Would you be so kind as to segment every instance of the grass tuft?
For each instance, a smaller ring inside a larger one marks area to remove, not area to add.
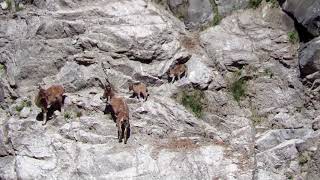
[[[204,104],[203,102],[205,98],[204,96],[204,92],[203,92],[200,90],[196,90],[188,91],[185,90],[180,93],[177,98],[178,102],[179,102],[194,114],[197,118],[201,118],[203,116]]]
[[[6,67],[2,64],[0,64],[0,76],[3,72],[4,74],[5,68]]]
[[[274,8],[279,6],[279,4],[278,0],[266,0],[266,2],[271,3],[271,7]]]
[[[232,95],[237,102],[240,102],[241,99],[246,96],[247,92],[247,81],[243,78],[241,78],[242,71],[235,71],[233,75],[233,79],[231,83],[229,88]]]
[[[294,44],[299,42],[299,36],[297,32],[295,31],[291,31],[289,32],[288,33],[288,38],[291,43]]]
[[[263,0],[249,0],[249,8],[251,8],[255,9],[259,7],[262,1]]]
[[[270,68],[266,68],[264,71],[264,75],[270,77],[268,78],[273,78],[274,74]]]
[[[67,120],[71,119],[72,117],[72,113],[70,112],[65,112],[64,114],[64,118]]]
[[[310,160],[310,156],[306,153],[302,153],[298,158],[299,163],[301,166],[305,164]]]
[[[11,10],[12,8],[12,4],[13,6],[12,2],[13,4],[12,0],[5,0],[6,3],[8,7],[8,10]]]
[[[32,102],[29,100],[23,100],[19,106],[18,104],[15,108],[17,112],[21,112],[24,107],[31,107],[32,106]]]

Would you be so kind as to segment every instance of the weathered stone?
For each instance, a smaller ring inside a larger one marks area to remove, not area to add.
[[[316,38],[311,41],[300,47],[299,52],[299,66],[301,73],[302,76],[306,76],[310,74],[312,74],[320,70],[320,38]]]
[[[170,9],[178,18],[182,19],[188,28],[198,28],[207,24],[213,21],[213,18],[216,13],[217,12],[213,12],[213,10],[216,5],[211,3],[215,2],[214,1],[206,0],[186,0],[188,1],[180,0],[169,0],[168,3]]]
[[[293,15],[296,20],[307,29],[308,32],[315,36],[319,36],[320,34],[320,19],[319,21],[320,15],[320,2],[316,0],[308,0],[307,2],[303,2],[298,0],[285,0],[282,6],[283,10]]]
[[[20,117],[23,118],[27,118],[29,116],[31,109],[28,107],[23,107],[23,108],[20,113]]]
[[[1,76],[4,87],[5,101],[10,107],[8,111],[0,109],[0,179],[187,179],[281,179],[306,177],[306,173],[318,175],[317,160],[318,145],[320,134],[316,124],[319,113],[319,102],[312,99],[300,81],[297,67],[296,44],[290,43],[286,32],[293,31],[293,21],[277,8],[263,2],[259,8],[238,11],[222,20],[221,24],[200,33],[185,31],[185,25],[171,14],[148,0],[95,1],[81,0],[34,0],[32,5],[26,4],[24,10],[14,13],[0,10],[0,63],[6,66]],[[17,99],[18,95],[34,100],[38,83],[44,83],[46,87],[56,83],[65,86],[65,98],[62,112],[55,111],[44,127],[41,122],[41,110],[33,103],[19,113],[24,98]],[[107,103],[100,100],[107,78],[115,88],[117,96],[121,96],[128,103],[130,118],[130,137],[127,144],[118,143],[116,124],[108,112]],[[208,24],[217,9],[222,14],[228,15],[231,6],[243,7],[248,1],[232,1],[216,2],[218,9],[214,8],[206,1],[191,1],[185,12],[193,26]],[[128,91],[128,83],[139,81],[147,84],[150,96],[147,101],[143,102],[130,97],[132,93]],[[188,70],[187,76],[172,84],[167,83],[166,71],[176,63],[186,63]],[[187,91],[202,89],[204,98],[197,102],[192,101],[193,97],[185,96],[183,101],[177,100],[177,95],[183,95],[182,88]],[[234,97],[239,78],[244,80],[244,96],[237,102]],[[310,155],[306,164],[298,163],[302,153]],[[317,80],[318,74],[309,75],[309,80]],[[29,108],[27,115],[20,115]]]

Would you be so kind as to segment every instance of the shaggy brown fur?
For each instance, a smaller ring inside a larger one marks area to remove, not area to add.
[[[173,79],[171,80],[172,84],[176,79],[177,77],[177,80],[180,80],[183,75],[186,75],[187,70],[187,66],[184,64],[177,64],[171,68],[168,72],[168,74],[169,78]]]
[[[145,101],[146,101],[149,95],[148,90],[145,84],[140,82],[138,83],[129,83],[129,92],[132,91],[133,91],[133,93],[132,97],[137,97],[139,100],[141,97],[142,96]]]
[[[42,109],[42,112],[44,116],[44,120],[43,125],[44,125],[47,123],[48,117],[47,118],[48,108],[51,106],[56,106],[59,111],[61,112],[61,109],[63,105],[63,100],[64,88],[60,85],[53,85],[46,90],[39,86],[39,92],[35,99],[35,103],[38,107]]]
[[[103,96],[104,99],[108,99],[107,100],[111,106],[112,113],[114,114],[114,118],[116,118],[116,125],[118,129],[118,138],[120,143],[121,143],[123,138],[124,138],[124,142],[126,145],[129,134],[130,123],[129,122],[129,111],[128,107],[126,103],[122,97],[116,97],[115,93],[111,86],[110,85],[106,85],[105,88]]]

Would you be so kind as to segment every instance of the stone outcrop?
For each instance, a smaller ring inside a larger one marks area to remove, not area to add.
[[[186,31],[186,24],[153,1],[135,0],[106,1],[100,0],[59,0],[41,1],[35,0],[20,11],[0,10],[0,63],[4,68],[0,75],[3,85],[5,106],[0,109],[0,179],[244,179],[315,179],[319,173],[319,140],[320,104],[300,79],[299,65],[303,71],[310,72],[306,64],[316,67],[316,40],[310,42],[297,51],[298,45],[290,42],[287,32],[294,31],[294,21],[279,9],[264,3],[257,9],[244,9],[231,13],[230,6],[245,7],[248,1],[235,1],[215,2],[219,9],[226,16],[219,25],[210,27],[199,33]],[[123,96],[129,107],[131,128],[130,137],[126,145],[118,143],[116,126],[110,115],[104,113],[106,104],[100,99],[107,78],[115,88],[119,96]],[[42,126],[40,110],[33,102],[39,83],[46,87],[55,84],[63,85],[66,91],[63,112],[55,111],[46,126]],[[210,23],[213,14],[211,1],[188,1],[187,20],[194,26]],[[128,82],[143,81],[148,87],[150,95],[146,102],[140,102],[128,93]],[[177,63],[185,63],[188,69],[186,75],[174,83],[168,83],[167,70]],[[200,100],[191,98],[190,92],[199,93]],[[187,1],[170,1],[171,7]]]

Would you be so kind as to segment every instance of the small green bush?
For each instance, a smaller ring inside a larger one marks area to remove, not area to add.
[[[196,117],[201,118],[203,115],[204,106],[203,102],[204,98],[204,93],[200,90],[193,90],[191,91],[182,91],[180,99],[178,96],[178,101],[180,101],[180,103],[188,109],[191,110]]]
[[[266,0],[266,2],[271,3],[272,7],[271,5],[272,8],[280,6],[279,5],[279,4],[277,0]]]
[[[235,72],[234,72],[232,81],[229,88],[232,94],[232,95],[237,102],[239,102],[242,98],[246,96],[247,86],[247,81],[241,77],[242,72],[241,71],[237,71]]]
[[[234,81],[231,86],[231,91],[234,98],[238,103],[240,101],[242,97],[246,96],[246,81],[242,79],[237,79],[239,80]]]
[[[5,66],[2,64],[0,64],[0,76],[5,70]]]
[[[67,120],[71,119],[72,117],[72,113],[70,112],[65,112],[64,114],[64,118]]]
[[[18,4],[16,4],[15,9],[17,12],[20,11],[22,11],[24,9],[22,4],[20,3]]]
[[[31,107],[32,106],[32,102],[28,100],[23,100],[19,106],[18,104],[15,108],[17,112],[21,112],[24,107]]]
[[[288,38],[291,43],[294,44],[299,42],[299,36],[297,32],[295,31],[290,31],[292,32],[288,32]]]
[[[298,158],[299,163],[301,166],[305,164],[310,160],[310,156],[306,153],[302,153]]]
[[[274,74],[270,68],[266,68],[264,71],[264,75],[268,76],[269,78],[273,78]]]
[[[266,116],[262,115],[260,115],[258,114],[258,110],[255,108],[251,107],[251,113],[252,111],[251,119],[254,125],[258,125],[262,123],[262,122],[266,120]]]
[[[77,117],[79,118],[83,115],[81,111],[78,111],[76,114]]]
[[[249,0],[249,7],[255,9],[259,7],[262,1],[263,0]]]
[[[8,10],[11,10],[12,8],[13,3],[12,0],[5,0],[6,3],[8,7]]]
[[[217,25],[221,22],[222,18],[222,17],[219,13],[215,15],[212,22],[212,26],[216,26]]]
[[[222,17],[219,12],[218,5],[214,2],[216,1],[212,1],[211,3],[213,8],[213,11],[215,15],[213,18],[213,20],[211,24],[213,25],[211,26],[215,26],[218,25],[221,21],[223,17]]]

